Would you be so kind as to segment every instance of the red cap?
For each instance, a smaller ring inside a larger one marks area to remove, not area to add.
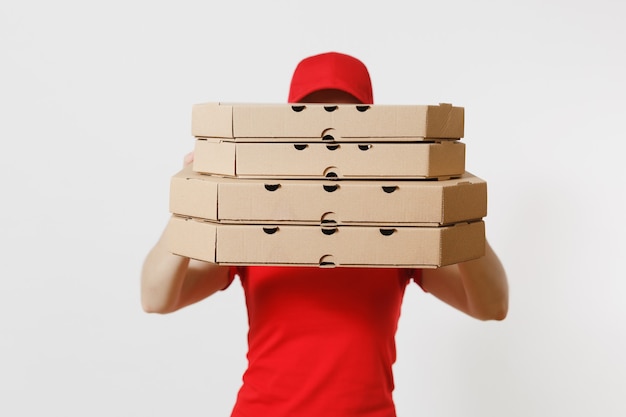
[[[364,104],[373,104],[373,95],[370,75],[365,65],[359,60],[351,56],[335,52],[329,52],[308,57],[299,62],[293,74],[290,87],[288,102],[293,103],[299,102],[308,95],[319,90],[334,89],[346,92],[352,95]]]

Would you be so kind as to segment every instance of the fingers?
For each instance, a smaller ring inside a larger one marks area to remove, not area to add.
[[[192,151],[185,155],[184,160],[184,166],[186,166],[192,163],[194,159],[194,152]]]

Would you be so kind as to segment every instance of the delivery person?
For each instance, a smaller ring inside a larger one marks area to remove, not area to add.
[[[194,260],[169,253],[166,243],[168,228],[144,260],[141,281],[142,306],[146,312],[169,313],[199,301],[228,287],[237,275],[244,290],[249,322],[247,366],[231,417],[285,416],[312,417],[395,417],[392,366],[396,359],[395,336],[405,289],[413,280],[424,290],[466,314],[481,320],[503,320],[508,311],[508,286],[505,272],[497,256],[487,243],[485,255],[481,258],[435,269],[418,270],[390,268],[332,268],[281,266],[228,267]],[[372,87],[367,67],[356,58],[344,54],[329,52],[305,58],[297,66],[292,77],[288,101],[292,103],[373,103]],[[185,157],[185,164],[192,163],[193,153]]]

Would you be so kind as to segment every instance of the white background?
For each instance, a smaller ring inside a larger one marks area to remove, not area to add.
[[[139,275],[143,258],[160,234],[168,216],[169,181],[194,143],[190,131],[191,105],[207,101],[285,102],[291,73],[300,58],[332,49],[357,56],[369,66],[378,104],[430,104],[449,102],[466,108],[467,169],[489,183],[488,237],[508,271],[511,292],[510,315],[504,322],[478,322],[411,286],[406,296],[398,336],[395,394],[399,416],[625,416],[626,284],[622,258],[626,252],[624,151],[626,6],[620,1],[324,1],[102,1],[6,1],[0,4],[0,226],[0,416],[229,416],[245,363],[246,316],[239,284],[204,302],[165,316],[144,314],[139,304]]]

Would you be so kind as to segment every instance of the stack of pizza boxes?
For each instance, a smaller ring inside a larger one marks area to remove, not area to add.
[[[409,267],[434,268],[480,257],[485,253],[485,233],[483,219],[487,211],[487,182],[465,171],[464,108],[450,105],[250,104],[203,103],[192,106],[192,133],[195,138],[195,162],[171,178],[169,239],[171,251],[179,255],[225,265],[287,265],[333,267]]]

